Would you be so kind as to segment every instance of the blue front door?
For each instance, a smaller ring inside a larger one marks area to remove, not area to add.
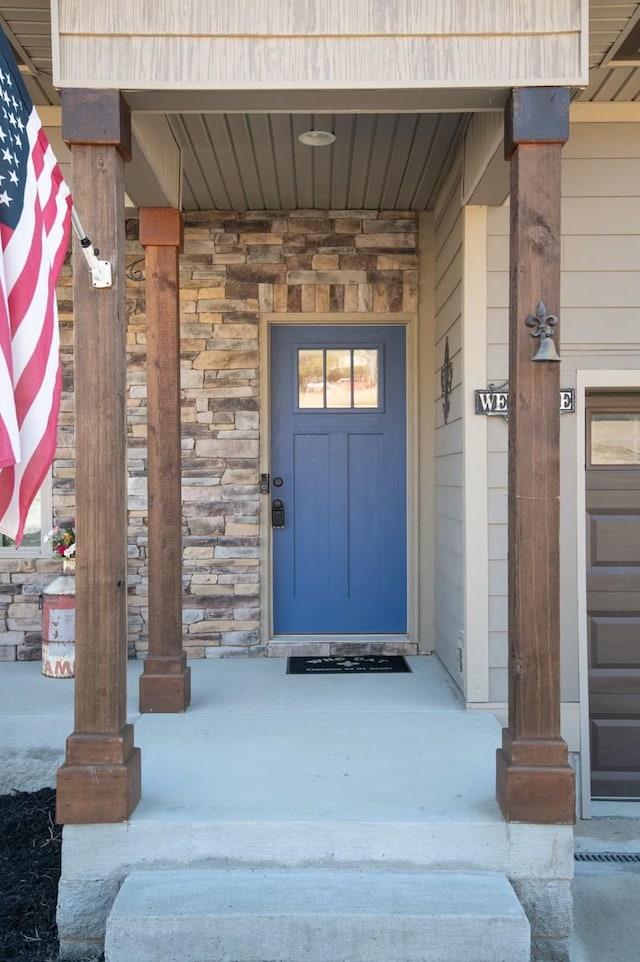
[[[404,633],[407,625],[406,528],[406,440],[405,329],[400,326],[273,326],[271,337],[271,382],[272,448],[271,452],[274,603],[274,631],[279,634]]]

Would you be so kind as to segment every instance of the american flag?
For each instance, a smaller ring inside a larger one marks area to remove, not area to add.
[[[28,511],[54,458],[61,383],[58,322],[55,287],[67,248],[71,219],[71,197],[5,37],[0,30],[0,531],[20,544]]]

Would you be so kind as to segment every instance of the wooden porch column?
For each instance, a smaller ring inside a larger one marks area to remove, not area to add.
[[[113,287],[94,290],[90,273],[77,241],[74,246],[73,279],[74,298],[77,564],[76,573],[76,646],[74,731],[67,740],[66,759],[57,774],[57,821],[64,823],[100,823],[126,820],[137,805],[141,792],[141,762],[139,749],[135,748],[133,727],[126,722],[127,616],[127,509],[125,391],[126,362],[124,280],[124,161],[130,158],[130,119],[128,107],[118,91],[64,90],[63,95],[63,137],[71,148],[74,206],[101,259],[112,262]]]
[[[560,256],[561,150],[569,131],[569,94],[565,88],[515,89],[506,111],[505,152],[511,162],[510,225],[509,418],[509,539],[508,543],[509,623],[509,727],[503,730],[502,748],[497,752],[497,798],[506,821],[571,824],[575,818],[574,774],[568,762],[567,746],[560,736],[559,521],[559,414],[560,364],[556,361],[532,361],[542,339],[534,337],[525,322],[543,302],[549,314],[560,315]],[[555,344],[559,348],[558,326],[554,326]]]
[[[181,458],[180,403],[179,275],[178,256],[183,241],[182,218],[179,210],[171,208],[146,208],[140,210],[140,241],[146,253],[148,484],[149,651],[140,680],[140,712],[184,712],[190,703],[190,674],[182,644]]]

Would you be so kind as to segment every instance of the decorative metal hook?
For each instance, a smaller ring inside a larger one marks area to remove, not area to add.
[[[546,306],[541,299],[536,308],[536,316],[529,315],[525,320],[525,324],[531,328],[535,328],[531,333],[531,337],[539,337],[540,345],[532,361],[554,361],[559,362],[561,359],[557,352],[554,341],[554,327],[558,324],[559,320],[557,316],[547,312]]]
[[[444,423],[447,424],[450,408],[450,395],[452,387],[453,377],[453,365],[450,359],[448,337],[446,337],[443,363],[441,369],[441,378],[440,376],[442,397],[443,417]]]
[[[139,269],[135,269],[137,265],[145,261],[145,257],[143,256],[132,261],[125,270],[125,276],[129,279],[135,282],[139,282],[144,280],[144,275],[143,271]]]

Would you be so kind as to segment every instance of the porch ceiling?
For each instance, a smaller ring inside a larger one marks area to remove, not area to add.
[[[252,114],[173,114],[168,117],[175,135],[183,149],[183,205],[185,209],[263,209],[284,210],[297,208],[430,210],[467,120],[464,114]],[[331,147],[311,148],[297,142],[298,133],[311,129],[331,130],[337,137]]]
[[[287,95],[289,112],[274,112],[273,101],[254,92],[250,103],[241,96],[228,93],[218,109],[202,93],[194,95],[188,110],[184,110],[184,95],[176,101],[175,92],[132,91],[126,94],[134,110],[163,111],[184,154],[183,209],[284,209],[307,208],[430,209],[454,151],[466,127],[470,109],[502,109],[505,91],[466,91],[462,97],[439,95],[427,110],[421,103],[407,102],[399,112],[395,103],[387,108],[383,94],[368,91],[369,110],[350,108],[348,99],[340,101],[340,113],[327,113],[320,100],[294,93]],[[640,1],[590,0],[590,82],[586,89],[574,92],[574,99],[583,102],[640,101],[640,66],[612,66],[608,59],[640,17]],[[61,100],[52,83],[50,0],[0,0],[0,23],[13,46],[35,105],[58,106]],[[334,131],[337,141],[329,148],[310,149],[299,144],[297,134],[314,127]]]

